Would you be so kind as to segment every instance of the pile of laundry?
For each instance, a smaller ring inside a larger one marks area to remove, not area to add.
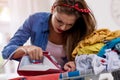
[[[111,31],[108,29],[101,29],[94,31],[91,35],[87,37],[83,40],[79,42],[77,46],[73,51],[72,56],[75,58],[76,68],[78,70],[85,74],[89,71],[91,71],[96,75],[100,74],[101,73],[108,72],[112,72],[116,70],[120,69],[120,30],[112,31]]]

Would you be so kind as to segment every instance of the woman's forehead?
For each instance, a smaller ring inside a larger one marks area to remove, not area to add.
[[[77,17],[74,15],[73,14],[69,15],[64,13],[60,13],[56,12],[55,14],[55,18],[56,17],[66,23],[74,23],[76,21]]]

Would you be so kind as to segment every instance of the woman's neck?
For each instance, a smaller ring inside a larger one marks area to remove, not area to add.
[[[63,44],[63,39],[62,34],[58,33],[55,32],[52,26],[53,25],[50,25],[49,38],[48,36],[49,41],[53,42],[54,43],[59,45]]]

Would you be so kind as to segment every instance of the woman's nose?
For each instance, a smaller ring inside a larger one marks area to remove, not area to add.
[[[65,24],[60,27],[62,29],[60,30],[65,30],[66,29],[66,25]]]

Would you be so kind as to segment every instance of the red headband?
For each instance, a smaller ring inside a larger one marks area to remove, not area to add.
[[[76,4],[72,6],[68,4],[62,4],[62,6],[64,6],[76,9],[78,11],[83,13],[87,13],[91,12],[87,9],[83,9],[79,8],[78,3],[76,3]]]

